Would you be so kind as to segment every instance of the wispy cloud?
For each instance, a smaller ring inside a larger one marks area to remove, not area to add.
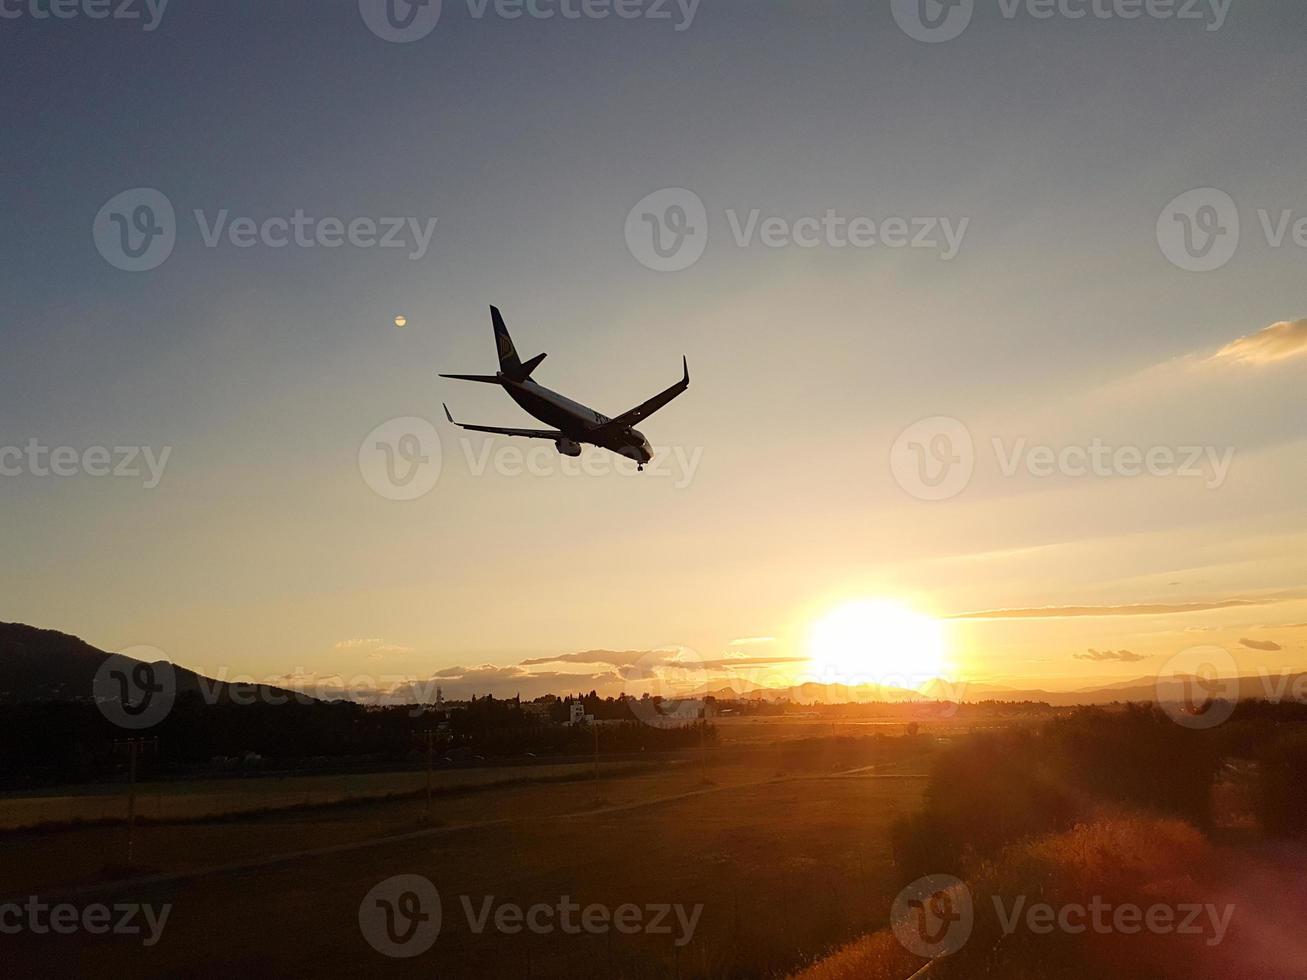
[[[381,638],[356,638],[338,641],[334,646],[336,650],[344,651],[361,652],[365,654],[364,659],[368,662],[378,662],[388,655],[406,654],[414,652],[412,647],[395,644],[388,644]]]
[[[1284,649],[1280,644],[1273,641],[1265,640],[1257,640],[1246,638],[1241,638],[1239,642],[1243,646],[1250,649],[1269,652],[1278,651]]]
[[[1104,617],[1181,614],[1269,604],[1285,601],[1285,596],[1259,598],[1232,598],[1178,602],[1090,605],[1075,605],[985,610],[954,614],[945,618],[978,620],[1027,619],[1049,619],[1083,617]]]
[[[738,646],[762,644],[768,644],[776,642],[776,637],[770,636],[757,636],[755,637],[745,637],[732,640],[728,645],[732,647]]]
[[[704,661],[699,665],[705,669],[737,669],[764,666],[772,666],[808,662],[806,658],[798,657],[729,657],[721,659]]]
[[[533,679],[547,676],[559,678],[563,685],[591,684],[591,680],[616,680],[635,685],[656,681],[672,684],[678,687],[709,684],[749,675],[743,672],[763,670],[807,662],[806,658],[791,656],[767,656],[751,657],[736,651],[728,651],[724,656],[707,659],[686,647],[669,647],[642,651],[594,650],[529,659],[521,662],[516,669]],[[588,674],[556,673],[544,674],[536,669],[544,666],[561,667],[566,665],[605,669],[609,672],[601,678]]]
[[[1262,366],[1276,363],[1307,355],[1307,319],[1279,322],[1230,343],[1209,357],[1204,364],[1237,364],[1249,366]]]
[[[1073,659],[1095,662],[1124,662],[1131,663],[1148,659],[1145,655],[1138,654],[1126,649],[1116,651],[1108,650],[1101,651],[1090,648],[1086,654],[1073,654]]]
[[[650,659],[658,659],[658,654],[665,654],[669,660],[675,651],[616,651],[597,649],[586,651],[528,659],[521,662],[521,667],[529,667],[560,663],[587,665],[631,666]]]

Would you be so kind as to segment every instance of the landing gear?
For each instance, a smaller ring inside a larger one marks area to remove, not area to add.
[[[644,464],[640,462],[637,467],[638,472],[643,472],[644,470]]]

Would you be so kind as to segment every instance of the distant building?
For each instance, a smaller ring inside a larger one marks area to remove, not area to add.
[[[585,704],[581,701],[577,700],[572,702],[570,706],[570,715],[567,724],[572,725],[587,724],[587,717],[585,711]]]

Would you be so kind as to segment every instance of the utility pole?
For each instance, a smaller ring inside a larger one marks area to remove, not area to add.
[[[425,802],[423,816],[423,821],[429,823],[432,818],[432,780],[434,741],[437,731],[428,729],[417,733],[425,741],[426,753],[425,794]]]
[[[708,771],[707,766],[706,743],[707,713],[708,710],[706,700],[701,708],[700,731],[700,742],[701,756],[702,778],[705,783],[708,782]]]
[[[142,752],[148,749],[157,749],[158,742],[157,738],[124,739],[114,743],[115,749],[126,753],[128,757],[129,781],[128,780],[126,857],[128,866],[133,865],[134,857],[136,810],[136,787],[138,767],[138,758]]]

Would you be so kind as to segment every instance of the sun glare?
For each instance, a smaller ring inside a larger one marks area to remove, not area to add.
[[[943,624],[898,602],[886,600],[860,600],[841,605],[813,623],[808,639],[809,671],[818,682],[847,685],[884,684],[917,689],[934,678],[947,676],[951,671]]]

